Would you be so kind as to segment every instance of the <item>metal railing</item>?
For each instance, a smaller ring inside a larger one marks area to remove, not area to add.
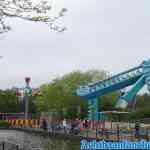
[[[19,150],[20,148],[20,146],[18,144],[12,143],[8,141],[7,142],[5,141],[1,142],[0,143],[0,150]]]

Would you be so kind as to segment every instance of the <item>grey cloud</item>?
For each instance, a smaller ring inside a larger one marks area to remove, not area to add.
[[[48,82],[58,75],[62,75],[73,70],[79,69],[84,70],[92,68],[107,70],[113,74],[127,69],[137,65],[150,56],[150,27],[149,29],[150,21],[149,22],[150,15],[149,4],[150,4],[149,0],[128,0],[124,1],[120,0],[71,0],[56,1],[55,8],[58,9],[62,7],[67,7],[69,10],[66,16],[59,22],[67,26],[68,30],[66,32],[59,34],[48,30],[47,26],[43,24],[37,24],[17,19],[8,19],[13,29],[13,30],[4,36],[3,40],[0,40],[0,55],[6,56],[0,62],[1,71],[0,88],[5,88],[9,86],[20,85],[24,85],[24,76],[29,75],[33,76],[32,82],[33,86],[37,86],[44,82]]]

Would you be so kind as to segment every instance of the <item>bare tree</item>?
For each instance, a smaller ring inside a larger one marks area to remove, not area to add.
[[[35,3],[35,1],[31,0],[0,0],[0,33],[8,32],[11,28],[11,27],[6,24],[5,20],[8,16],[10,18],[14,17],[18,17],[27,20],[37,22],[42,22],[46,24],[50,27],[50,29],[60,32],[62,32],[67,29],[65,28],[67,27],[58,26],[54,24],[60,17],[64,16],[64,14],[67,10],[66,8],[62,8],[60,12],[59,12],[57,16],[49,16],[49,14],[52,8],[51,7],[48,0],[42,0],[39,2]]]

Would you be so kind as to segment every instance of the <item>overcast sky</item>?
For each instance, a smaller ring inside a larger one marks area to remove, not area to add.
[[[63,33],[58,33],[49,30],[47,26],[43,24],[38,24],[18,19],[9,19],[9,23],[12,27],[12,31],[4,35],[0,35],[0,55],[5,56],[0,62],[1,73],[0,74],[0,88],[10,88],[13,86],[24,86],[24,76],[32,76],[32,86],[35,87],[41,85],[42,83],[49,82],[57,76],[61,76],[66,73],[79,69],[83,71],[93,68],[101,70],[101,69],[109,71],[111,74],[115,74],[138,65],[144,60],[149,58],[150,54],[150,0],[53,0],[53,9],[59,11],[62,7],[66,7],[69,10],[64,18],[57,23],[67,26],[68,30]]]

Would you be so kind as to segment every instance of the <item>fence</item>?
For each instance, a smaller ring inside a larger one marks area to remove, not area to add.
[[[40,120],[38,119],[9,119],[11,120],[7,120],[10,124],[12,126],[21,127],[28,126],[34,128],[39,128],[40,126]]]
[[[75,127],[73,131],[72,127],[71,127],[68,129],[67,127],[65,131],[63,126],[63,129],[61,122],[58,126],[56,123],[53,127],[51,124],[50,128],[51,126],[50,130],[48,127],[47,130],[48,132],[52,132],[68,134],[77,134],[83,136],[81,137],[94,138],[108,140],[112,141],[127,140],[133,140],[144,139],[148,141],[149,141],[150,137],[150,130],[146,129],[145,131],[141,131],[139,135],[140,136],[134,136],[136,135],[134,126],[136,125],[128,123],[123,122],[119,123],[120,122],[99,122],[92,122],[87,125],[87,127],[84,126],[82,121],[79,121],[78,124],[78,128]],[[30,119],[26,120],[24,119],[10,119],[12,120],[7,120],[11,125],[14,128],[19,128],[30,127],[30,130],[43,130],[41,129],[40,128],[40,120],[38,119]]]
[[[6,141],[8,142],[1,142],[0,145],[0,150],[20,150],[19,147],[19,145],[13,143]]]

